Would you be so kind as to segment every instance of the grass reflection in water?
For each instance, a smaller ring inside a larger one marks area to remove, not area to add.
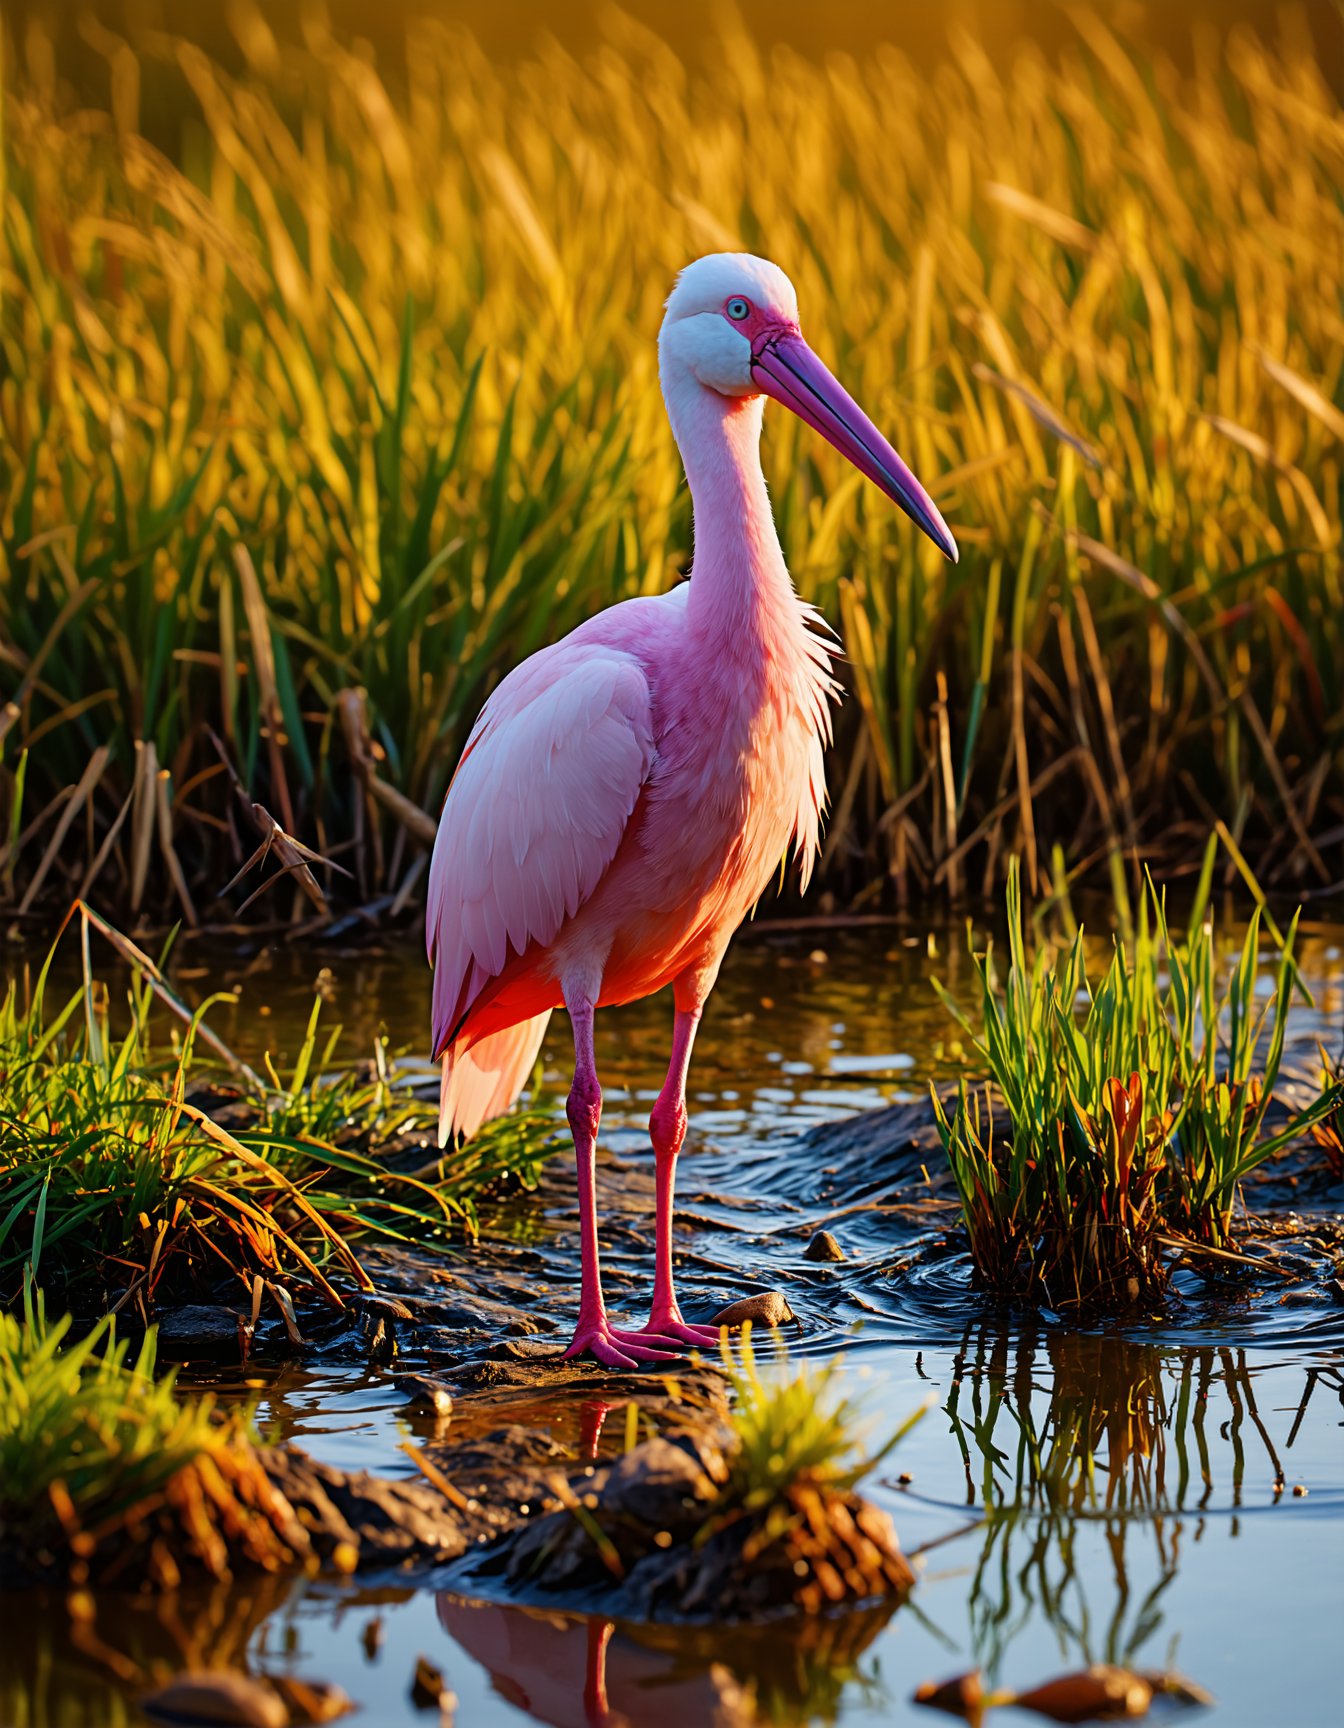
[[[963,1339],[945,1408],[964,1463],[967,1504],[982,1511],[984,1536],[969,1597],[971,1640],[977,1659],[996,1678],[1007,1651],[1027,1621],[1042,1615],[1056,1630],[1062,1657],[1086,1662],[1155,1663],[1166,1654],[1153,1643],[1163,1624],[1162,1598],[1180,1571],[1182,1542],[1201,1539],[1206,1515],[1230,1512],[1230,1535],[1240,1534],[1239,1513],[1275,1504],[1287,1490],[1286,1457],[1317,1388],[1330,1388],[1344,1401],[1344,1370],[1332,1365],[1305,1366],[1301,1400],[1295,1411],[1261,1412],[1256,1381],[1270,1365],[1236,1349],[1208,1346],[1178,1350],[1130,1338],[1062,1333],[1020,1335],[986,1325],[969,1330]],[[1098,1615],[1098,1568],[1079,1562],[1088,1524],[1099,1525],[1111,1563],[1110,1605]],[[1152,1547],[1142,1568],[1131,1565],[1135,1543]],[[1130,1576],[1141,1572],[1146,1584],[1139,1590]]]

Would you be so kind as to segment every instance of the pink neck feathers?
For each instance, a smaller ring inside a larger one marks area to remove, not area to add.
[[[759,457],[764,397],[728,398],[684,374],[664,381],[669,415],[687,475],[693,501],[694,551],[689,611],[693,623],[717,633],[747,630],[756,636],[785,604],[791,612],[797,604],[778,539]]]

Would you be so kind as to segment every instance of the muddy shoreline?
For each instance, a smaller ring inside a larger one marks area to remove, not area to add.
[[[70,1624],[68,1658],[113,1691],[134,1690],[105,1652],[147,1677],[190,1662],[233,1668],[273,1618],[348,1602],[367,1628],[428,1598],[440,1630],[510,1688],[555,1666],[582,1693],[599,1671],[619,1690],[640,1676],[695,1674],[694,1707],[726,1711],[745,1687],[797,1718],[926,1600],[921,1580],[908,1607],[889,1578],[884,1599],[856,1593],[816,1615],[786,1601],[730,1600],[717,1586],[744,1572],[721,1566],[708,1602],[686,1610],[698,1553],[677,1534],[669,1551],[622,1530],[632,1564],[616,1579],[564,1501],[602,1492],[627,1453],[633,1411],[635,1449],[678,1447],[694,1472],[698,1445],[712,1441],[723,1410],[719,1372],[677,1365],[673,1398],[663,1376],[620,1374],[560,1359],[577,1308],[577,1218],[570,1161],[563,1150],[545,1166],[537,1192],[504,1197],[484,1210],[479,1244],[363,1251],[376,1290],[340,1311],[300,1307],[301,1350],[277,1318],[263,1317],[246,1363],[239,1360],[236,1301],[208,1299],[163,1312],[163,1359],[179,1361],[185,1384],[216,1389],[227,1404],[263,1396],[271,1418],[295,1440],[275,1453],[277,1476],[305,1512],[310,1549],[284,1577],[239,1571],[226,1585],[192,1582],[164,1600],[90,1582],[91,1628]],[[692,1144],[683,1160],[677,1215],[677,1279],[688,1318],[706,1321],[733,1299],[779,1291],[795,1317],[783,1330],[790,1355],[820,1359],[850,1347],[857,1365],[885,1345],[953,1363],[946,1410],[972,1461],[981,1443],[964,1395],[998,1382],[1020,1388],[1048,1365],[1054,1408],[1109,1448],[1110,1470],[1130,1469],[1127,1433],[1148,1423],[1156,1365],[1167,1347],[1196,1356],[1200,1401],[1225,1384],[1233,1432],[1254,1395],[1236,1364],[1246,1343],[1322,1363],[1344,1349],[1344,1196],[1309,1146],[1289,1152],[1246,1185],[1254,1220],[1242,1233],[1261,1269],[1177,1266],[1161,1310],[1081,1329],[1067,1316],[1008,1308],[976,1292],[929,1106],[920,1097],[771,1139],[757,1153]],[[612,1309],[637,1320],[648,1295],[654,1171],[641,1125],[614,1114],[599,1170],[605,1272]],[[344,1447],[339,1465],[319,1438],[327,1419],[297,1419],[315,1375],[315,1416],[349,1399],[377,1401],[424,1464]],[[892,1475],[877,1496],[911,1551],[967,1525],[954,1500],[891,1502]],[[217,1642],[200,1644],[154,1629],[175,1604],[210,1600]],[[1297,1468],[1279,1427],[1260,1472],[1289,1507]],[[64,1624],[66,1597],[45,1587],[30,1601]],[[476,1507],[446,1506],[424,1463]],[[809,1654],[791,1680],[781,1672],[780,1648]],[[274,1652],[242,1662],[257,1675],[283,1669]],[[904,1416],[914,1391],[883,1404],[883,1422]],[[841,1258],[815,1258],[809,1247],[824,1230]]]
[[[710,1325],[739,1301],[783,1299],[785,1344],[808,1355],[839,1346],[855,1328],[885,1334],[914,1322],[923,1341],[957,1337],[968,1321],[1001,1320],[1015,1328],[1080,1329],[1079,1317],[1003,1302],[976,1289],[952,1183],[927,1097],[811,1127],[770,1159],[733,1172],[723,1157],[684,1158],[675,1214],[677,1282],[688,1321]],[[365,1362],[378,1373],[428,1373],[454,1398],[524,1396],[539,1389],[587,1393],[637,1377],[561,1360],[577,1309],[577,1220],[571,1162],[562,1148],[543,1169],[537,1189],[484,1212],[482,1240],[443,1249],[370,1247],[360,1257],[378,1289],[373,1296],[352,1295],[344,1312],[307,1311],[304,1355],[323,1361]],[[1081,1324],[1081,1329],[1168,1338],[1211,1327],[1225,1337],[1249,1317],[1286,1309],[1313,1316],[1313,1343],[1344,1340],[1344,1188],[1308,1139],[1256,1170],[1244,1183],[1238,1247],[1255,1265],[1173,1254],[1171,1285],[1160,1304]],[[603,1266],[610,1308],[634,1320],[646,1300],[653,1213],[652,1156],[621,1143],[600,1158]],[[201,1333],[176,1335],[170,1312],[163,1357],[194,1366],[224,1365],[237,1354],[226,1305],[205,1309]],[[278,1361],[294,1350],[279,1319],[269,1319],[253,1342],[253,1362]],[[1293,1329],[1288,1319],[1265,1334],[1275,1338]]]
[[[609,1414],[638,1408],[640,1425],[623,1447],[635,1457],[677,1446],[709,1482],[723,1469],[725,1382],[715,1363],[670,1365],[669,1374],[619,1373],[562,1358],[576,1301],[577,1224],[568,1161],[561,1156],[546,1166],[538,1192],[502,1206],[479,1242],[448,1251],[377,1248],[362,1258],[378,1290],[350,1296],[344,1311],[301,1308],[301,1348],[278,1320],[263,1325],[240,1363],[238,1313],[226,1300],[181,1304],[158,1315],[162,1360],[180,1363],[186,1384],[228,1387],[296,1359],[355,1369],[375,1383],[392,1382],[420,1423],[422,1479],[394,1480],[322,1466],[291,1445],[261,1454],[266,1472],[299,1516],[290,1549],[295,1568],[425,1573],[485,1546],[463,1577],[526,1603],[529,1569],[512,1558],[520,1528],[540,1508],[559,1514],[596,1470],[613,1471]],[[788,1315],[779,1337],[802,1354],[836,1338],[835,1308],[880,1327],[882,1292],[932,1289],[934,1322],[969,1319],[1031,1329],[1074,1325],[1048,1313],[1015,1311],[976,1293],[930,1105],[917,1100],[814,1128],[773,1165],[773,1192],[728,1193],[686,1180],[677,1214],[677,1271],[688,1319],[711,1322],[744,1297]],[[1338,1214],[1338,1189],[1308,1144],[1286,1153],[1247,1182],[1243,1248],[1258,1264],[1178,1263],[1161,1309],[1098,1325],[1100,1332],[1163,1336],[1216,1323],[1226,1331],[1272,1309],[1275,1338],[1297,1328],[1317,1346],[1344,1339],[1344,1222]],[[652,1174],[648,1159],[607,1154],[601,1174],[610,1301],[636,1313],[651,1244]],[[556,1600],[637,1620],[667,1613],[668,1594],[645,1584],[625,1594],[575,1561],[571,1591]],[[474,1489],[447,1502],[442,1485],[480,1476]],[[766,1591],[744,1614],[789,1606]],[[555,1408],[572,1411],[568,1433],[555,1438]],[[619,1474],[611,1491],[613,1517],[624,1519]],[[13,1554],[0,1583],[16,1582]],[[705,1238],[730,1242],[731,1259]]]

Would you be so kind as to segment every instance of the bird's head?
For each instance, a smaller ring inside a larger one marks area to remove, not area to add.
[[[766,395],[783,404],[814,428],[903,509],[952,561],[958,559],[957,545],[935,504],[898,454],[802,337],[795,291],[787,276],[773,263],[749,254],[721,253],[703,257],[682,271],[668,300],[659,340],[661,356],[692,376],[702,386],[730,399]]]

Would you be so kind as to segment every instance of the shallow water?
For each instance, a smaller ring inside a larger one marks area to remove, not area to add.
[[[970,977],[958,932],[882,929],[755,935],[733,947],[700,1037],[692,1077],[692,1128],[680,1176],[684,1299],[693,1316],[742,1289],[784,1284],[803,1325],[792,1347],[811,1355],[846,1348],[846,1374],[882,1433],[929,1395],[934,1405],[869,1489],[893,1513],[907,1551],[929,1548],[910,1604],[805,1627],[714,1630],[639,1627],[461,1599],[449,1590],[329,1583],[266,1584],[174,1604],[174,1625],[103,1598],[93,1634],[119,1651],[214,1653],[341,1683],[373,1723],[423,1722],[408,1693],[417,1654],[441,1666],[459,1700],[458,1724],[687,1724],[730,1719],[735,1687],[754,1686],[762,1718],[781,1723],[931,1720],[908,1703],[917,1683],[982,1664],[991,1683],[1024,1688],[1093,1659],[1178,1667],[1216,1695],[1219,1728],[1325,1724],[1337,1719],[1338,1638],[1344,1604],[1344,1304],[1297,1295],[1230,1299],[1192,1279],[1149,1327],[1078,1334],[1048,1316],[1029,1325],[994,1312],[968,1295],[965,1262],[947,1245],[945,1213],[900,1217],[872,1206],[863,1167],[824,1140],[800,1143],[801,1130],[920,1093],[929,1080],[956,1071],[961,1052],[927,982],[933,972],[965,991]],[[661,1000],[599,1017],[610,1276],[617,1303],[634,1311],[646,1290],[647,1113],[661,1081],[671,1011]],[[429,1437],[433,1422],[408,1418],[388,1375],[324,1362],[257,1364],[231,1381],[261,1398],[261,1413],[323,1459],[393,1473],[412,1469],[399,1444]],[[34,1597],[7,1609],[0,1705],[28,1694],[24,1724],[142,1719],[105,1680],[107,1655],[74,1650],[55,1605]],[[384,1023],[394,1046],[419,1040],[427,1013],[428,981],[415,952],[326,956],[322,985],[357,1057]],[[319,963],[276,948],[247,963],[239,1006],[212,1014],[212,1024],[243,1055],[295,1046]],[[491,1250],[490,1268],[533,1281],[538,1323],[563,1331],[577,1263],[569,1189],[561,1166],[530,1205],[532,1237]],[[592,1397],[554,1395],[460,1400],[451,1435],[522,1420],[574,1444],[601,1419]],[[1299,1025],[1338,1046],[1344,1011],[1344,935],[1321,925],[1307,933],[1301,959],[1317,1001]],[[809,1264],[801,1250],[824,1215],[848,1255],[838,1266]],[[223,979],[218,958],[191,951],[179,960],[179,982],[202,993]],[[558,1019],[544,1053],[556,1103],[563,1097],[566,1025]],[[616,1380],[602,1446],[619,1448],[624,1403]],[[1338,1212],[1344,1193],[1316,1195]]]

